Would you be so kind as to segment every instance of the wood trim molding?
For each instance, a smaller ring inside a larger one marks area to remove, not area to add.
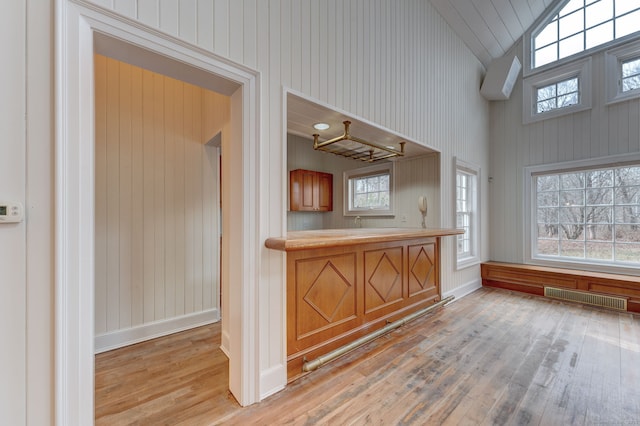
[[[101,334],[95,336],[95,354],[100,353],[152,339],[168,335],[185,330],[210,324],[220,320],[220,313],[218,308],[208,310],[145,324]]]
[[[94,34],[98,33],[142,48],[205,71],[214,77],[222,77],[238,85],[232,101],[232,130],[241,143],[234,143],[240,153],[238,160],[240,178],[240,206],[259,206],[260,160],[259,73],[124,17],[82,1],[60,0],[56,2],[55,67],[56,71],[55,90],[56,131],[55,152],[56,183],[55,188],[56,219],[55,264],[55,424],[93,424],[94,412],[93,392],[94,356],[94,277],[93,196],[94,188],[93,143],[94,125],[93,74]],[[240,233],[230,245],[240,256],[233,258],[234,274],[229,277],[237,285],[229,286],[230,300],[229,310],[235,310],[234,322],[229,325],[230,355],[234,362],[230,363],[230,384],[238,385],[231,390],[242,405],[248,405],[259,400],[261,355],[256,317],[259,313],[256,295],[260,286],[260,253],[262,244],[259,238],[257,208],[239,208],[240,215],[228,216]],[[275,333],[270,339],[285,339]],[[287,383],[283,374],[281,381]]]
[[[530,265],[494,262],[486,262],[481,265],[482,286],[502,288],[542,296],[544,295],[544,286],[571,289],[583,292],[627,298],[627,308],[628,312],[640,313],[640,277],[635,276],[603,273]]]

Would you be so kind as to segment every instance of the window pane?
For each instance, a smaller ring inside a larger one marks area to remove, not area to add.
[[[585,192],[582,190],[570,190],[566,191],[560,191],[560,205],[564,207],[573,206],[580,206],[584,205],[584,198]]]
[[[557,109],[556,100],[555,98],[550,100],[546,101],[539,102],[537,105],[537,110],[536,108],[537,113],[547,112],[548,111],[552,110]]]
[[[588,242],[587,245],[587,250],[586,257],[591,259],[606,260],[613,260],[613,243],[602,243]]]
[[[537,253],[541,255],[551,255],[555,256],[559,255],[559,244],[558,240],[545,240],[539,239],[537,242]]]
[[[587,189],[586,194],[587,199],[586,201],[587,205],[608,205],[612,204],[613,200],[613,188],[597,188],[595,189]]]
[[[640,167],[624,167],[616,170],[616,186],[621,186],[640,185]]]
[[[537,199],[537,203],[538,207],[558,206],[558,192],[542,192],[538,194]]]
[[[584,1],[582,0],[571,0],[560,10],[559,15],[559,16],[563,16],[583,7],[584,5]]]
[[[557,91],[558,95],[562,95],[571,93],[579,91],[578,90],[578,80],[577,78],[573,78],[568,80],[560,82],[557,85]]]
[[[568,174],[564,174],[560,175],[561,181],[561,188],[563,189],[584,188],[584,173],[572,173]]]
[[[567,95],[559,96],[557,102],[557,107],[560,108],[578,104],[578,95],[577,93],[573,93]]]
[[[629,242],[640,242],[640,224],[622,224],[620,225],[616,225],[615,229],[616,241]]]
[[[585,49],[584,44],[584,33],[580,33],[560,41],[559,50],[559,58],[561,59],[582,51]]]
[[[384,176],[380,176],[379,184],[380,186],[380,190],[383,191],[388,191],[389,189],[389,182],[390,180],[388,175],[382,175]]]
[[[640,259],[640,244],[616,244],[616,257],[615,255],[617,261],[630,262],[638,263],[638,259]]]
[[[640,0],[623,0],[625,1],[620,1],[616,2],[616,16],[619,16],[628,12],[632,11],[632,10],[640,8]]]
[[[538,49],[551,43],[557,41],[557,36],[558,24],[556,20],[548,25],[535,37],[534,42],[534,48]]]
[[[587,225],[587,230],[586,235],[588,241],[609,241],[609,242],[613,240],[613,229],[612,225]]]
[[[613,170],[598,170],[586,173],[586,186],[595,188],[604,187],[609,187],[613,186]]]
[[[558,60],[557,43],[555,43],[548,46],[535,51],[534,58],[534,63],[535,67],[539,67],[544,65]]]
[[[613,18],[613,0],[602,0],[592,4],[586,8],[586,27],[588,28],[609,20]]]
[[[560,255],[563,256],[571,257],[584,258],[584,242],[564,241],[560,241]]]
[[[624,37],[629,34],[631,34],[640,30],[638,23],[640,20],[640,10],[637,11],[616,19],[616,38]]]
[[[539,101],[541,101],[553,98],[556,96],[556,84],[551,85],[543,87],[539,89],[538,88],[537,99]]]
[[[585,213],[586,211],[585,223],[592,224],[608,224],[612,223],[613,214],[612,208],[607,206],[591,206],[586,208]]]
[[[559,36],[561,39],[569,36],[575,34],[584,30],[584,10],[581,9],[564,17],[559,20]]]
[[[593,28],[586,31],[586,50],[591,48],[608,42],[614,39],[613,26],[613,21],[610,21]]]
[[[550,176],[540,176],[536,178],[537,191],[559,190],[559,175],[552,175]]]

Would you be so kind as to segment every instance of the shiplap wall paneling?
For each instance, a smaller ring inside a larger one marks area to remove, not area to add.
[[[284,127],[283,86],[405,135],[412,140],[422,141],[440,152],[440,203],[440,222],[442,226],[452,226],[454,217],[452,191],[452,160],[454,156],[478,163],[483,171],[488,169],[489,104],[478,94],[484,67],[428,1],[410,0],[399,2],[391,0],[329,0],[321,2],[310,0],[273,0],[268,2],[252,0],[215,0],[212,13],[200,14],[202,0],[180,2],[180,19],[176,19],[176,2],[138,0],[136,15],[127,15],[159,30],[208,50],[212,44],[214,53],[260,71],[260,103],[259,107],[261,148],[260,179],[269,187],[261,197],[259,230],[261,239],[286,233],[286,131]],[[269,340],[270,330],[281,329],[281,312],[270,308],[270,302],[283,295],[284,271],[282,255],[265,249],[261,257],[260,310],[261,358],[260,370],[268,376],[284,359],[282,342]],[[447,290],[465,285],[479,273],[475,268],[456,272],[453,263],[453,247],[446,238],[443,247],[443,289]],[[111,1],[94,0],[96,4],[113,10],[117,7]],[[179,28],[188,22],[197,22],[194,28]],[[488,236],[488,229],[483,228],[482,235]]]
[[[640,152],[640,99],[635,99],[610,105],[606,105],[604,63],[604,51],[592,55],[592,109],[524,125],[522,123],[523,86],[521,77],[517,82],[509,100],[491,103],[491,175],[493,179],[491,190],[492,217],[491,222],[491,259],[499,261],[520,263],[525,261],[524,233],[523,190],[524,167],[545,164]],[[522,52],[522,41],[514,50]]]
[[[218,276],[219,248],[219,165],[217,148],[206,143],[228,123],[230,103],[225,96],[96,54],[95,60],[96,114],[96,316],[95,323],[97,335],[218,308],[219,281]]]

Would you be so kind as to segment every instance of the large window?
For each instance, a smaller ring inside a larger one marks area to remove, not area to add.
[[[532,230],[531,253],[533,259],[635,267],[640,267],[640,161],[627,164],[606,164],[539,172],[530,169],[531,191],[531,214]]]
[[[563,59],[639,31],[640,13],[640,0],[570,0],[541,27],[531,35],[531,68],[534,69]]]
[[[344,216],[385,216],[394,214],[393,205],[394,194],[393,191],[393,162],[381,163],[381,164],[344,172]]]
[[[456,205],[456,228],[465,230],[464,234],[457,235],[456,250],[457,267],[460,268],[474,264],[480,261],[478,246],[479,240],[479,168],[471,164],[455,159]]]

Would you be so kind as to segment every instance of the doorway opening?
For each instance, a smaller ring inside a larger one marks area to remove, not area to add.
[[[228,138],[223,131],[222,142],[224,153],[222,197],[225,217],[224,233],[235,237],[223,240],[222,259],[222,282],[225,310],[222,314],[222,344],[226,346],[229,359],[229,388],[241,405],[248,405],[259,400],[257,335],[254,321],[257,265],[259,240],[255,227],[257,214],[255,209],[243,209],[244,205],[257,205],[259,182],[255,164],[260,159],[257,108],[257,74],[205,53],[169,36],[145,30],[123,18],[104,14],[93,9],[69,2],[59,2],[58,14],[61,25],[57,36],[56,125],[56,402],[56,422],[62,424],[91,424],[94,415],[93,386],[95,331],[94,327],[95,251],[95,152],[94,148],[95,124],[95,110],[93,64],[96,53],[133,63],[145,69],[161,68],[161,73],[173,78],[213,90],[230,98],[230,113]],[[227,318],[228,312],[235,312],[233,323]],[[252,152],[248,158],[243,152]]]

